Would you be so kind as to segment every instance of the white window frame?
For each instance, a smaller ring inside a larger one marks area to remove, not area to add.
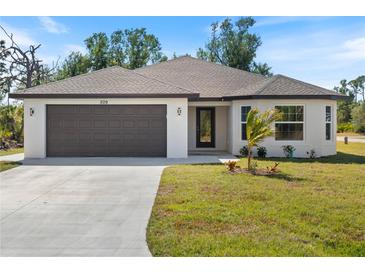
[[[250,105],[240,105],[239,111],[240,128],[239,133],[240,131],[240,140],[243,141],[247,141],[247,137],[246,139],[242,139],[242,124],[246,124],[246,128],[247,126],[247,119],[246,121],[242,121],[242,107],[250,107],[250,110],[252,110],[252,106]]]
[[[287,104],[283,103],[285,104],[276,104],[274,105],[274,109],[276,109],[276,107],[289,106],[302,106],[303,108],[303,121],[275,121],[274,125],[275,131],[276,129],[276,124],[291,124],[289,123],[296,124],[302,124],[303,126],[303,139],[299,140],[277,140],[276,137],[276,133],[274,133],[274,138],[275,142],[304,142],[305,140],[306,133],[305,124],[305,118],[306,108],[304,104],[297,104],[295,103]]]
[[[333,107],[330,105],[326,105],[325,108],[325,140],[329,142],[333,140],[333,131],[332,133],[333,129]],[[327,137],[327,124],[330,124],[330,137],[328,140]],[[327,121],[327,107],[330,107],[330,121]]]

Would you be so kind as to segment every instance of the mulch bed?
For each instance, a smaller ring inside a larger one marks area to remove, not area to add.
[[[254,170],[248,170],[247,168],[243,168],[237,167],[232,171],[227,171],[231,174],[249,174],[261,176],[271,176],[275,174],[277,174],[266,169],[258,168]]]

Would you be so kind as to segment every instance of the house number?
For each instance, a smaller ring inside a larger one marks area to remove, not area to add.
[[[108,104],[108,100],[100,100],[100,104]]]

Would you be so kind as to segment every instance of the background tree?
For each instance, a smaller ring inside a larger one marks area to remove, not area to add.
[[[125,65],[130,69],[134,69],[142,67],[146,65],[150,62],[153,63],[160,62],[162,58],[165,59],[161,51],[161,46],[159,41],[156,36],[147,33],[145,28],[140,28],[138,29],[130,29],[124,30],[121,41],[121,48],[124,53],[127,64]]]
[[[0,82],[1,94],[4,96],[10,92],[12,88],[29,88],[52,80],[52,75],[56,67],[57,66],[50,67],[43,64],[41,60],[37,56],[38,49],[41,47],[41,44],[37,45],[31,45],[26,49],[21,48],[16,42],[12,34],[7,32],[1,25],[0,29],[10,41],[8,46],[4,40],[0,42],[0,74],[1,72]]]
[[[352,119],[353,117],[352,123],[354,127],[355,132],[364,133],[365,133],[365,101],[362,101],[361,103],[352,109]]]
[[[352,90],[352,94],[353,93],[355,97],[355,102],[356,100],[357,95],[358,95],[362,97],[362,101],[365,101],[365,75],[363,75],[356,78],[357,79],[352,80],[348,83]]]
[[[85,39],[85,43],[88,50],[88,53],[91,64],[91,68],[94,70],[98,70],[104,68],[106,68],[108,64],[109,42],[108,38],[106,34],[102,32],[98,32],[100,33],[95,33],[91,36]]]
[[[275,109],[268,110],[260,114],[257,108],[251,109],[247,115],[246,133],[247,139],[248,161],[248,169],[251,170],[252,166],[251,161],[253,157],[253,147],[257,146],[265,138],[273,134],[272,127],[272,123],[279,119],[280,115]]]
[[[338,124],[345,123],[350,123],[351,121],[351,112],[354,102],[355,98],[355,94],[349,89],[347,80],[344,79],[340,81],[340,85],[335,87],[334,88],[335,91],[339,93],[350,97],[347,99],[338,101],[337,108],[337,120]]]
[[[79,52],[71,52],[66,58],[59,69],[58,70],[56,77],[57,80],[63,79],[86,73],[90,70],[91,66],[91,63],[89,57]]]
[[[258,35],[250,33],[249,29],[255,24],[255,20],[251,17],[244,18],[241,18],[232,25],[231,19],[227,18],[221,23],[216,22],[211,25],[211,38],[205,46],[205,49],[199,48],[197,52],[197,57],[202,59],[211,61],[242,70],[256,72],[265,75],[271,75],[270,68],[266,63],[262,64],[258,64],[253,61],[256,57],[256,52],[258,48],[262,43],[260,38]]]

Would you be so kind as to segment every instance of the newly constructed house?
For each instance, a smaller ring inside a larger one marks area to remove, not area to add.
[[[190,154],[220,152],[239,154],[240,148],[246,144],[246,115],[251,108],[256,107],[262,111],[272,108],[278,108],[283,114],[282,119],[274,124],[275,134],[267,138],[261,145],[267,148],[268,156],[283,156],[282,145],[293,145],[296,149],[294,157],[308,157],[308,152],[313,149],[317,156],[332,155],[336,153],[336,100],[344,97],[335,92],[281,75],[277,75],[270,78],[217,64],[189,57],[179,58],[134,70],[130,70],[119,67],[112,67],[19,91],[9,96],[24,99],[25,133],[25,158],[39,158],[57,156],[120,156],[150,156],[180,158],[186,157]]]

